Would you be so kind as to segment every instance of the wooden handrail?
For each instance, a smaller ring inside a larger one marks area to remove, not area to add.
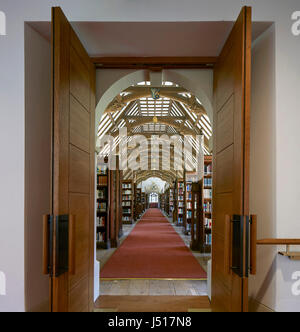
[[[257,241],[257,245],[300,245],[300,239],[262,239]]]
[[[257,245],[285,245],[286,247],[286,251],[284,252],[279,252],[280,255],[283,256],[287,257],[292,260],[300,260],[300,252],[291,252],[290,250],[290,246],[296,245],[300,245],[300,239],[263,239],[257,241]]]

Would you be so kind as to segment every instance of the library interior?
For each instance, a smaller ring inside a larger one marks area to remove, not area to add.
[[[279,239],[272,224],[274,159],[271,126],[273,87],[274,22],[252,22],[251,7],[243,7],[236,21],[166,22],[69,22],[61,8],[55,6],[52,10],[52,22],[30,22],[25,24],[25,102],[26,106],[25,173],[25,303],[26,311],[78,312],[217,312],[275,311],[274,261],[281,259],[290,267],[299,260],[299,253],[292,249],[300,244],[300,239]],[[287,300],[294,304],[295,299],[290,296]]]

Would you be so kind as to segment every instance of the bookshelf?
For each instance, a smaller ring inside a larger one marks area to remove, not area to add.
[[[205,156],[204,161],[204,177],[202,187],[203,185],[203,209],[204,213],[203,230],[204,234],[203,239],[203,252],[207,253],[211,253],[212,235],[212,156]]]
[[[173,215],[174,207],[174,195],[175,191],[173,187],[170,187],[169,192],[169,209],[168,213],[170,217],[171,216]]]
[[[184,179],[179,179],[177,183],[177,203],[178,201],[177,210],[177,226],[185,226],[186,217],[185,206],[185,183]]]
[[[146,204],[147,206],[146,199],[146,194],[147,193],[143,192],[141,194],[141,202],[143,210],[143,213],[146,209]]]
[[[132,224],[133,222],[134,214],[133,216],[134,203],[133,190],[134,190],[133,186],[133,182],[130,180],[124,180],[122,183],[122,223],[125,224]]]
[[[170,189],[169,188],[166,190],[165,197],[165,204],[164,213],[165,211],[166,215],[169,215],[170,208],[169,205],[170,200],[169,202]]]
[[[109,194],[110,196],[109,187],[110,174],[107,163],[104,163],[97,166],[97,192],[96,215],[96,241],[98,249],[106,249],[110,248],[109,233]]]
[[[139,187],[138,189],[135,185],[135,190],[134,203],[135,201],[134,207],[135,205],[134,214],[134,219],[137,221],[141,215],[142,213],[142,191]]]
[[[161,194],[160,197],[160,209],[163,211],[165,211],[166,200],[166,196],[165,194]]]
[[[173,223],[178,223],[178,190],[177,188],[178,180],[175,180],[174,185],[174,190],[173,207]]]
[[[200,182],[192,184],[192,208],[191,231],[191,242],[190,246],[193,251],[202,251],[203,245],[204,233],[203,222],[204,218],[203,209],[203,198],[202,191],[203,181],[201,180]]]
[[[186,182],[186,220],[185,231],[186,235],[189,235],[191,231],[192,213],[192,182]]]

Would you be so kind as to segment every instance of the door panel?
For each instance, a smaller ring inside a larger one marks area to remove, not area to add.
[[[250,103],[250,78],[251,56],[251,8],[244,7],[229,36],[220,55],[214,71],[214,156],[213,213],[212,284],[212,306],[214,311],[246,311],[248,302],[247,289],[248,280],[233,273],[231,269],[231,227],[226,222],[226,215],[248,215],[249,149]],[[245,254],[245,243],[242,243],[242,249]]]
[[[71,215],[75,217],[75,248],[69,258],[75,260],[75,274],[66,273],[58,277],[52,277],[52,311],[56,312],[77,311],[93,311],[94,259],[94,197],[95,175],[95,90],[95,68],[61,9],[57,7],[52,9],[52,37],[53,59],[53,193],[52,201],[53,205],[52,213],[55,217],[61,215]],[[54,228],[54,240],[58,229]]]

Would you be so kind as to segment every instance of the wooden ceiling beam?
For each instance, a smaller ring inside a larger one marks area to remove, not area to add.
[[[159,70],[164,69],[183,68],[212,68],[216,64],[218,57],[210,56],[204,57],[91,57],[92,62],[95,64],[96,68],[109,69],[140,69]]]

